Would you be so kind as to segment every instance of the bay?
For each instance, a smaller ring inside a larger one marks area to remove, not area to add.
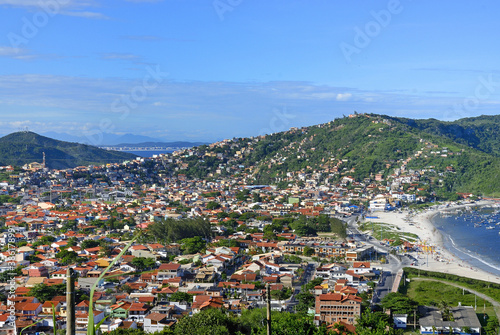
[[[483,208],[473,208],[468,210],[462,209],[455,212],[443,212],[433,217],[432,222],[442,235],[444,247],[462,260],[495,276],[500,276],[500,214],[498,208],[485,207]]]

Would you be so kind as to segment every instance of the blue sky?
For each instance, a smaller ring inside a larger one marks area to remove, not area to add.
[[[227,138],[257,135],[326,122],[356,111],[407,117],[449,120],[486,114],[497,114],[500,101],[500,69],[498,61],[500,46],[495,32],[500,31],[500,22],[497,17],[500,5],[497,1],[424,1],[234,0],[0,0],[0,134],[6,134],[26,127],[35,132],[59,132],[87,138],[91,144],[100,144],[102,133],[132,133],[167,140],[213,141]]]

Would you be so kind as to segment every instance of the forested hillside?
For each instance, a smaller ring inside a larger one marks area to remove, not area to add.
[[[410,169],[417,170],[439,189],[448,192],[473,192],[488,195],[500,194],[500,158],[498,146],[499,136],[498,117],[483,117],[461,120],[451,123],[434,120],[415,120],[370,114],[356,114],[319,125],[301,128],[293,128],[288,131],[259,137],[235,139],[193,149],[190,155],[182,158],[181,169],[177,172],[191,176],[204,178],[212,176],[251,173],[255,184],[274,184],[285,183],[293,172],[316,173],[318,180],[325,182],[335,182],[346,176],[350,176],[359,181],[381,175],[384,179],[393,174]]]
[[[99,148],[83,144],[59,141],[30,132],[23,131],[10,134],[0,138],[0,165],[12,165],[21,166],[33,162],[42,162],[44,152],[46,156],[46,166],[50,168],[61,169],[74,167],[83,165],[113,163],[134,159],[136,156],[128,153],[104,150]]]

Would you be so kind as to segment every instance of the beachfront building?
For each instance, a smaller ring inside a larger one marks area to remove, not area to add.
[[[380,211],[384,211],[385,210],[387,205],[388,205],[388,201],[386,197],[384,195],[380,194],[379,194],[375,196],[373,200],[370,201],[369,206],[369,210],[372,212]]]
[[[481,329],[481,325],[474,309],[470,306],[461,306],[450,308],[450,310],[452,317],[444,321],[442,312],[437,308],[433,307],[421,306],[419,309],[419,314],[423,316],[419,320],[421,334],[443,334],[441,333],[450,334],[480,334]]]

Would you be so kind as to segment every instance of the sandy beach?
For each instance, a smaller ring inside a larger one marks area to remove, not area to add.
[[[377,212],[372,215],[379,217],[370,221],[385,223],[394,225],[400,228],[399,232],[406,232],[418,235],[421,244],[433,247],[433,253],[411,253],[415,257],[419,259],[419,269],[447,273],[491,282],[500,283],[500,277],[473,266],[461,260],[443,247],[442,236],[440,232],[435,228],[431,221],[432,217],[442,211],[449,211],[468,206],[481,206],[490,205],[494,203],[490,201],[483,201],[472,204],[450,205],[446,207],[442,205],[410,215],[408,211],[398,212]]]

